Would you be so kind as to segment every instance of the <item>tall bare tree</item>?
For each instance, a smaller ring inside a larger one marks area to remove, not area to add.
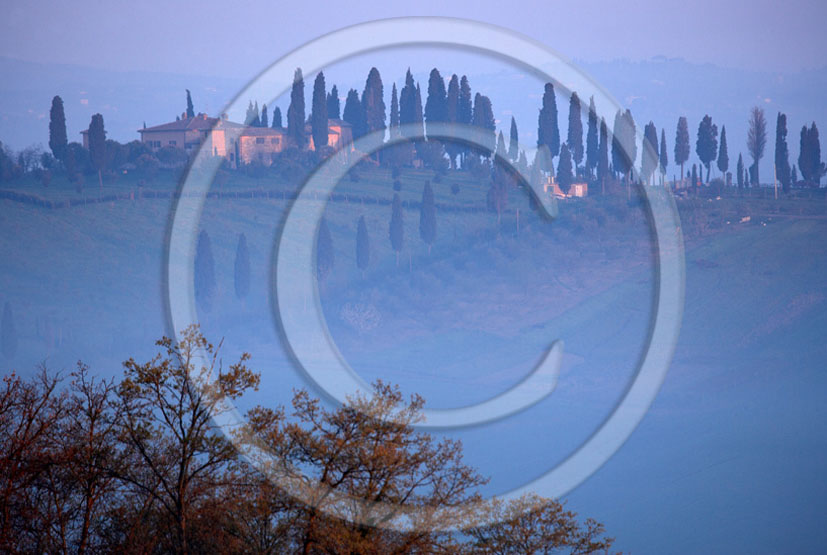
[[[766,145],[767,126],[764,111],[761,107],[756,106],[751,109],[749,123],[748,123],[747,146],[749,153],[753,160],[753,165],[750,174],[751,177],[750,182],[754,185],[760,185],[759,174],[759,164],[760,160],[763,156]]]

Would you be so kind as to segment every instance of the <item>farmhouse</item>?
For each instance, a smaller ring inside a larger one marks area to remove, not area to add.
[[[187,117],[184,113],[182,118],[176,121],[138,130],[141,136],[141,141],[154,151],[167,147],[179,148],[190,151],[200,146],[221,122],[223,131],[228,125],[238,126],[223,119],[209,117],[205,114],[199,114],[194,117]],[[214,148],[218,148],[218,155],[222,155],[226,150],[226,144],[222,145],[218,138],[223,138],[223,133],[218,133],[216,137],[210,137]]]
[[[247,164],[256,161],[269,166],[273,154],[280,152],[286,147],[287,137],[285,128],[250,127],[230,121],[224,116],[220,118],[212,118],[202,113],[190,118],[183,114],[180,120],[138,130],[141,136],[141,141],[153,151],[169,147],[182,149],[190,153],[203,144],[214,156],[226,157],[234,166],[240,163]],[[329,119],[328,145],[335,148],[353,141],[351,125],[343,120]],[[308,125],[309,149],[314,149],[312,135]]]

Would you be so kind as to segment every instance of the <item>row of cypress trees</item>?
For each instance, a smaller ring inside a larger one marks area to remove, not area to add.
[[[210,237],[206,230],[202,230],[198,236],[194,266],[194,293],[198,308],[205,311],[211,311],[216,291],[215,261]],[[234,262],[234,290],[236,298],[243,301],[248,295],[250,290],[250,257],[247,239],[245,233],[239,233]],[[426,181],[423,188],[419,225],[420,237],[427,246],[429,254],[436,238],[437,229],[436,210],[433,190],[430,182]],[[335,258],[332,238],[327,222],[323,219],[320,224],[316,242],[316,270],[319,281],[324,281],[333,269]],[[398,194],[394,194],[389,227],[389,238],[397,259],[405,244],[404,229],[404,213],[401,200]],[[362,215],[357,222],[356,245],[356,256],[357,266],[362,273],[367,269],[371,261],[370,239],[365,219]],[[10,310],[7,303],[3,317],[4,349],[5,353],[5,329],[14,329],[6,324],[7,317],[11,321]]]

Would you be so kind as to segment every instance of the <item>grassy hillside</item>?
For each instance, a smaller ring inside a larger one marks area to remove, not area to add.
[[[552,223],[533,212],[520,190],[509,191],[508,210],[499,222],[491,212],[437,211],[437,238],[430,253],[419,237],[419,201],[425,179],[431,179],[437,203],[484,207],[487,185],[467,174],[450,173],[437,184],[430,171],[409,171],[402,174],[400,195],[411,204],[405,211],[405,245],[398,268],[387,234],[391,207],[381,203],[332,202],[326,211],[336,256],[333,271],[321,289],[321,305],[334,340],[351,365],[367,380],[382,378],[425,396],[430,406],[451,407],[479,401],[506,389],[529,371],[556,337],[566,342],[562,376],[551,398],[520,414],[494,424],[452,433],[464,441],[469,461],[494,478],[488,492],[502,492],[544,472],[574,449],[596,429],[625,391],[645,342],[653,291],[651,240],[644,209],[621,196],[560,203],[560,218]],[[660,396],[640,428],[602,470],[572,495],[572,507],[605,522],[621,549],[664,552],[677,537],[694,551],[734,551],[744,546],[735,539],[751,536],[750,551],[784,549],[781,538],[824,536],[824,529],[801,509],[823,501],[827,488],[816,465],[827,452],[823,432],[825,380],[827,313],[827,228],[823,205],[799,200],[778,201],[737,198],[680,200],[679,204],[687,249],[686,311],[674,363]],[[0,302],[11,302],[19,341],[18,354],[2,364],[26,373],[43,360],[52,368],[69,368],[81,358],[102,374],[115,375],[125,357],[149,357],[153,340],[166,330],[164,263],[171,199],[136,199],[52,210],[0,199]],[[211,236],[218,285],[212,310],[198,314],[209,338],[224,338],[225,361],[245,349],[253,354],[253,367],[263,373],[262,389],[247,402],[284,403],[294,387],[309,386],[295,370],[279,337],[270,288],[278,231],[291,202],[280,198],[210,198],[200,224]],[[357,181],[343,180],[336,193],[389,200],[394,192],[389,171],[364,170]],[[238,235],[247,235],[251,264],[251,290],[247,299],[234,298],[233,264]],[[228,190],[290,190],[290,182],[231,175],[215,186]],[[367,220],[373,261],[363,277],[355,264],[356,221],[362,215]],[[57,181],[41,195],[76,194]],[[696,538],[690,532],[699,526],[721,531]],[[352,317],[354,311],[373,314],[366,325]],[[161,179],[153,187],[171,191],[175,182]],[[778,518],[785,528],[754,527]],[[128,190],[128,179],[108,186]]]

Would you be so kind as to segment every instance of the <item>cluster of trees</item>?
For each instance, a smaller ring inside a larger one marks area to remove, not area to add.
[[[252,127],[268,127],[272,126],[273,129],[282,129],[282,115],[279,108],[275,107],[272,118],[272,125],[270,125],[270,119],[268,113],[268,107],[264,103],[260,111],[257,100],[254,105],[251,101],[248,107],[245,118],[245,124]]]
[[[536,162],[544,172],[554,172],[554,159],[559,156],[556,175],[560,188],[566,193],[573,178],[584,178],[595,184],[604,183],[607,177],[615,178],[622,177],[627,182],[637,179],[650,185],[655,171],[659,170],[665,174],[669,161],[665,129],[658,130],[652,121],[644,126],[641,158],[640,175],[634,175],[638,152],[635,140],[636,124],[629,110],[619,110],[615,115],[611,137],[611,162],[607,143],[608,129],[604,118],[598,121],[592,97],[587,113],[587,133],[584,149],[583,140],[582,105],[576,92],[572,92],[569,98],[568,131],[565,142],[561,143],[555,94],[553,84],[546,83],[538,119],[538,153]],[[818,131],[815,123],[802,127],[798,163],[802,178],[799,182],[796,166],[790,166],[787,143],[786,115],[779,112],[776,128],[775,166],[777,178],[786,192],[793,185],[818,187],[822,176],[827,174],[827,168],[821,159]],[[708,114],[699,122],[695,144],[695,152],[706,173],[705,179],[699,168],[693,164],[691,182],[695,186],[703,182],[709,183],[713,162],[724,177],[729,175],[730,160],[726,129],[722,126],[719,137],[718,127]],[[738,186],[759,185],[759,162],[763,158],[767,140],[767,124],[763,109],[755,106],[750,113],[746,146],[753,163],[745,169],[743,157],[739,152],[736,176]],[[691,154],[690,132],[686,116],[678,119],[673,152],[675,164],[680,166],[681,182],[685,179],[685,165]]]
[[[370,133],[386,131],[390,140],[396,142],[402,135],[403,129],[410,141],[384,149],[375,155],[375,161],[394,167],[414,164],[417,160],[426,166],[443,172],[450,166],[457,167],[473,153],[478,157],[490,157],[500,148],[497,140],[495,119],[490,98],[479,93],[473,96],[467,76],[452,75],[447,84],[436,67],[430,72],[426,99],[424,105],[421,87],[408,69],[402,88],[398,90],[395,82],[392,86],[389,113],[385,102],[383,80],[377,68],[373,67],[369,72],[361,94],[355,89],[349,89],[345,97],[344,108],[340,106],[339,91],[335,84],[328,93],[323,71],[316,75],[313,85],[311,110],[308,117],[305,113],[304,79],[300,68],[295,72],[287,115],[287,134],[292,146],[302,150],[308,145],[307,126],[317,151],[328,145],[328,119],[342,119],[351,125],[353,138],[357,139]],[[426,138],[428,122],[437,123],[456,123],[475,126],[481,130],[480,139],[485,148],[476,149],[436,138]],[[519,156],[516,124],[512,119],[510,146],[507,150],[501,138],[502,150],[515,162]],[[247,120],[256,124],[257,103],[249,106]]]
[[[50,110],[48,152],[37,146],[24,149],[16,156],[7,148],[0,145],[0,182],[19,178],[25,175],[32,175],[47,187],[55,175],[65,175],[81,192],[86,176],[95,176],[101,188],[104,175],[116,176],[118,171],[127,167],[148,179],[153,178],[162,167],[184,167],[189,157],[180,149],[166,147],[154,152],[138,139],[125,144],[107,138],[103,115],[97,114],[93,115],[87,130],[88,148],[77,142],[68,142],[64,104],[60,96],[54,96]],[[187,90],[187,111],[192,111],[191,96]]]
[[[416,130],[409,143],[387,148],[375,160],[396,167],[413,164],[416,160],[443,173],[447,167],[473,169],[490,158],[487,168],[492,174],[495,158],[528,167],[524,152],[520,151],[516,121],[511,117],[508,142],[497,128],[490,98],[479,93],[473,96],[467,76],[452,75],[447,84],[437,68],[430,71],[426,100],[423,106],[421,89],[409,69],[399,94],[395,82],[391,90],[389,121],[387,125],[383,83],[378,69],[371,68],[361,95],[354,88],[348,91],[341,117],[352,125],[354,140],[370,132],[387,130],[390,140],[400,137],[399,125],[411,125]],[[630,110],[619,110],[615,116],[610,137],[605,117],[598,120],[593,97],[585,110],[576,91],[569,95],[568,131],[562,143],[554,84],[546,82],[538,117],[536,166],[545,174],[556,175],[560,187],[565,193],[576,178],[603,184],[607,178],[650,183],[656,170],[665,173],[669,163],[665,128],[659,131],[651,120],[644,128],[640,172],[636,176],[637,145],[635,140],[636,125]],[[307,146],[306,124],[310,126],[315,145],[327,146],[327,120],[341,115],[337,86],[326,92],[324,75],[320,71],[314,82],[311,114],[305,121],[304,86],[301,70],[297,68],[288,111],[288,133],[295,146]],[[821,159],[818,131],[815,124],[802,128],[797,169],[790,165],[786,136],[786,115],[779,112],[776,127],[775,165],[777,178],[786,192],[792,184],[818,186],[827,169]],[[694,167],[695,186],[703,182],[709,183],[713,162],[724,177],[731,167],[725,126],[720,131],[708,114],[699,122],[694,150],[706,174],[705,179],[698,167]],[[746,146],[753,163],[746,168],[740,152],[735,177],[739,187],[759,184],[758,168],[766,147],[767,125],[763,109],[756,107],[751,109]],[[486,148],[474,148],[444,140],[426,138],[428,122],[465,124],[481,129],[480,139]],[[680,166],[681,182],[685,179],[685,165],[691,154],[689,127],[685,117],[679,117],[673,152],[675,164]],[[266,105],[259,116],[258,105],[250,103],[247,118],[251,125],[267,125]],[[272,126],[281,127],[281,113],[277,107]],[[584,112],[587,123],[585,142],[583,124]]]
[[[786,193],[793,186],[819,187],[821,178],[827,171],[821,159],[818,131],[815,123],[802,127],[798,165],[803,179],[799,180],[796,166],[790,164],[787,140],[787,117],[783,112],[777,114],[774,163],[775,177]],[[705,180],[694,164],[690,179],[691,186],[697,186],[702,182],[710,183],[710,167],[714,161],[718,169],[726,179],[725,184],[731,183],[730,162],[725,126],[721,128],[720,139],[717,126],[709,115],[705,115],[699,124],[696,143],[696,154],[707,172]],[[740,152],[735,169],[735,183],[740,188],[747,186],[756,186],[760,183],[759,164],[765,153],[767,142],[767,123],[764,111],[761,107],[753,107],[750,112],[746,145],[752,164],[746,167],[743,156]],[[681,166],[681,180],[684,180],[684,163],[689,159],[690,147],[688,126],[685,116],[678,119],[674,151],[675,162]],[[663,157],[666,146],[663,133],[660,150]],[[654,142],[647,132],[645,142],[653,146]],[[644,168],[647,161],[644,156]],[[665,158],[662,167],[666,166]]]
[[[490,98],[480,93],[473,94],[467,77],[454,74],[446,81],[436,67],[430,71],[425,102],[420,85],[408,69],[401,90],[392,84],[389,115],[385,108],[383,79],[375,66],[369,70],[361,95],[355,88],[348,91],[342,109],[336,84],[328,92],[323,72],[317,73],[313,85],[311,111],[306,117],[304,79],[300,68],[296,69],[287,112],[286,130],[292,149],[275,159],[276,166],[285,166],[290,174],[306,172],[304,156],[311,136],[318,156],[328,156],[328,120],[341,118],[352,126],[354,140],[373,132],[386,132],[389,140],[396,143],[404,128],[409,140],[386,148],[374,154],[375,162],[396,168],[421,164],[443,174],[449,167],[479,172],[492,178],[489,198],[501,196],[495,168],[496,160],[528,169],[525,153],[519,149],[519,136],[516,121],[511,117],[508,139],[498,130]],[[637,159],[636,124],[629,109],[616,112],[611,132],[604,118],[598,119],[593,97],[586,109],[575,91],[569,95],[568,129],[565,138],[560,135],[556,94],[552,83],[546,83],[538,116],[537,141],[538,151],[534,163],[542,175],[556,175],[559,186],[565,193],[577,178],[598,185],[592,192],[604,190],[606,179],[651,183],[657,169],[664,174],[669,163],[665,129],[658,130],[653,121],[644,126],[640,172],[634,164]],[[106,139],[102,115],[94,115],[89,127],[89,149],[67,141],[63,101],[56,95],[50,111],[49,154],[30,147],[16,156],[0,144],[0,179],[9,179],[34,171],[47,185],[55,169],[65,171],[72,181],[83,183],[82,176],[96,174],[101,185],[103,174],[130,164],[130,168],[153,176],[161,166],[185,166],[189,156],[179,148],[167,147],[154,154],[138,140],[124,145]],[[793,185],[818,187],[827,169],[821,158],[818,130],[815,123],[802,127],[797,167],[790,165],[785,114],[779,113],[776,125],[775,162],[776,177],[786,192]],[[709,183],[713,163],[729,183],[730,158],[725,127],[720,130],[708,114],[698,124],[695,148],[701,167],[693,167],[691,184]],[[751,111],[746,146],[753,163],[747,168],[739,152],[735,180],[740,187],[759,184],[758,166],[766,148],[767,124],[763,109],[756,107]],[[473,148],[445,138],[428,136],[428,123],[458,123],[479,129],[482,148]],[[683,183],[691,149],[689,127],[685,117],[678,118],[673,154]],[[250,126],[282,128],[282,112],[276,106],[270,118],[267,105],[250,102],[245,119]],[[189,118],[195,114],[190,91],[186,90],[186,113]],[[584,140],[583,116],[587,126]]]
[[[512,502],[482,501],[477,489],[488,481],[463,461],[461,443],[414,430],[424,403],[418,395],[406,400],[398,389],[378,382],[373,397],[353,399],[339,408],[327,409],[305,391],[296,392],[290,408],[257,406],[247,413],[246,425],[230,442],[215,426],[212,419],[259,385],[259,375],[248,369],[249,354],[227,367],[222,366],[220,352],[192,326],[175,342],[166,338],[157,342],[159,353],[147,362],[126,361],[120,381],[95,378],[81,362],[67,381],[44,370],[27,381],[14,374],[4,376],[0,393],[0,550],[5,553],[493,553],[606,553],[612,543],[599,523],[589,519],[581,523],[557,501],[530,496]],[[369,507],[382,504],[403,512],[419,508],[422,519],[417,528],[399,531],[370,525],[394,517]],[[236,447],[250,445],[270,453],[269,465],[255,466]],[[310,503],[300,502],[319,489],[349,498],[347,504],[321,494]],[[273,482],[271,471],[291,476],[301,495],[294,495],[293,484]],[[441,509],[470,506],[469,510],[447,520]],[[436,525],[460,527],[461,533],[440,532]]]

